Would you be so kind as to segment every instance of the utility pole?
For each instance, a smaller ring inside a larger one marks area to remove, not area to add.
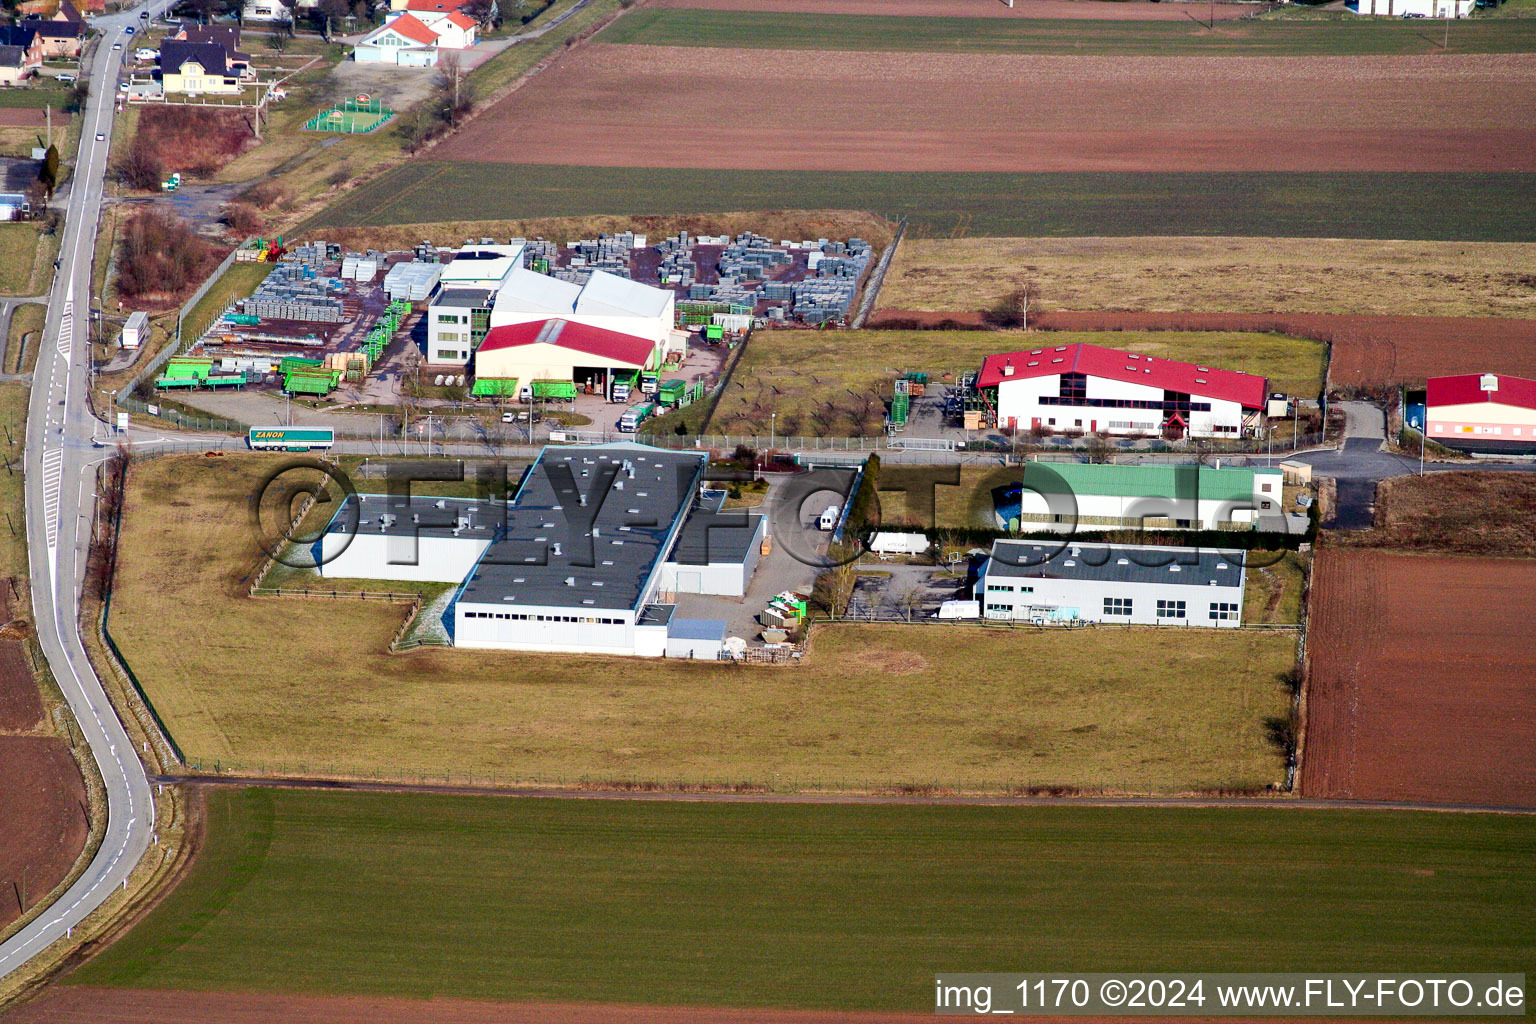
[[[45,105],[46,133],[46,144],[45,148],[52,146],[51,131],[51,103]]]

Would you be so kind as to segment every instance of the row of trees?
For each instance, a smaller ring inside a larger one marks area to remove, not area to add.
[[[456,129],[459,123],[475,108],[476,90],[467,70],[462,67],[458,54],[450,52],[441,52],[437,66],[432,92],[427,99],[413,108],[402,118],[398,130],[404,139],[407,150],[413,152],[444,133]]]

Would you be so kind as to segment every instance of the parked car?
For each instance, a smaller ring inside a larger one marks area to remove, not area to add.
[[[148,62],[156,59],[158,55],[158,51],[152,48],[146,47],[141,47],[136,50],[134,55],[137,60]]]

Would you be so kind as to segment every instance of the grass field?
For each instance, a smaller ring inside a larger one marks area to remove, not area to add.
[[[59,241],[58,233],[45,232],[43,221],[0,223],[0,295],[35,295],[44,290],[48,276],[44,271],[57,252]]]
[[[754,334],[718,403],[708,428],[708,433],[768,434],[771,413],[777,412],[776,430],[784,436],[854,436],[880,431],[896,372],[922,371],[934,376],[978,370],[985,356],[999,352],[1084,342],[1268,376],[1275,389],[1294,394],[1317,394],[1322,386],[1324,347],[1317,342],[1269,334],[1205,332],[1099,332],[891,331],[834,332],[760,331]]]
[[[942,783],[977,788],[1053,784],[1145,790],[1264,786],[1279,780],[1282,764],[1265,737],[1264,722],[1286,706],[1280,678],[1294,662],[1294,638],[1197,630],[1046,633],[955,626],[943,638],[989,670],[969,675],[938,656],[931,628],[836,625],[819,630],[800,668],[724,668],[703,663],[431,649],[400,656],[385,653],[403,610],[377,602],[245,598],[257,551],[245,505],[262,474],[286,460],[249,455],[222,459],[169,458],[135,465],[131,479],[110,627],[117,644],[189,760],[206,768],[346,772],[406,778],[449,771],[508,781],[642,780],[695,784],[744,781],[783,788]]]
[[[1216,235],[1504,241],[1536,241],[1536,174],[1345,173],[957,173],[740,171],[439,162],[411,160],[350,191],[306,223],[302,230],[480,219],[503,220],[607,214],[682,214],[785,209],[852,209],[911,218],[909,237],[964,235],[991,236],[1075,236]]]
[[[1536,315],[1536,277],[1524,269],[1536,263],[1536,244],[1221,237],[1101,238],[1002,238],[914,239],[903,243],[881,290],[880,306],[892,309],[972,311],[990,308],[1023,280],[1035,281],[1044,307],[1072,310],[1275,312],[1527,317]]]
[[[1301,620],[1301,606],[1306,584],[1307,558],[1298,552],[1256,552],[1254,564],[1247,569],[1244,603],[1244,622],[1250,624],[1298,624]],[[1258,565],[1271,559],[1278,559],[1269,565]]]
[[[43,303],[25,303],[13,309],[11,317],[8,344],[6,351],[4,373],[28,372],[35,363],[39,345],[38,333],[45,327],[46,307]],[[28,347],[23,349],[24,342]],[[27,338],[30,333],[33,337]]]
[[[1536,818],[1336,811],[769,805],[562,801],[248,790],[210,792],[208,846],[187,879],[123,941],[69,975],[65,984],[598,1002],[922,1011],[931,1006],[932,973],[942,968],[1125,971],[1436,970],[1451,962],[1479,970],[1522,971],[1536,952],[1536,920],[1526,911],[1535,876]]]
[[[42,108],[51,104],[56,112],[62,111],[69,92],[69,88],[59,85],[50,84],[36,85],[23,88],[0,88],[0,107],[17,108]]]
[[[1111,21],[855,15],[846,13],[833,18],[813,13],[664,9],[636,11],[602,32],[601,42],[695,47],[1087,55],[1209,56],[1216,55],[1291,55],[1324,56],[1392,54],[1531,52],[1536,49],[1536,24],[1469,21],[1452,26],[1449,50],[1442,48],[1442,34],[1421,24],[1391,19],[1315,22],[1285,21],[1221,22],[1213,31],[1191,19],[1187,22],[1118,20]]]

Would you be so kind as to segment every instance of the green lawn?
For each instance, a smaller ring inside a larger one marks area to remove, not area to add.
[[[1197,21],[1202,12],[1192,7],[1189,21],[1078,20],[842,15],[832,18],[813,13],[668,9],[637,10],[601,33],[601,42],[698,47],[1079,55],[1336,55],[1530,52],[1536,49],[1536,24],[1474,20],[1451,26],[1449,50],[1442,48],[1443,26],[1386,18],[1319,21],[1225,21],[1212,30]]]
[[[55,85],[51,81],[46,85],[35,85],[27,87],[14,87],[0,88],[0,107],[15,108],[42,108],[48,105],[52,106],[57,116],[62,111],[70,90],[63,85]]]
[[[65,984],[530,1000],[924,1011],[936,970],[1271,971],[1527,970],[1536,952],[1536,917],[1528,912],[1536,875],[1536,818],[1342,811],[770,805],[581,801],[237,790],[210,792],[208,844],[186,880],[129,935],[65,979]]]
[[[1083,342],[1268,376],[1275,391],[1311,396],[1322,390],[1325,350],[1320,342],[1271,334],[1212,332],[1068,332],[900,331],[814,332],[784,330],[755,332],[717,404],[706,431],[712,434],[768,434],[774,412],[780,436],[860,436],[880,433],[897,372],[927,372],[933,379],[979,369],[984,358],[993,353]]]
[[[46,306],[41,303],[25,303],[12,310],[8,343],[5,358],[4,373],[29,372],[35,363],[40,345],[40,332],[45,328]]]
[[[605,214],[681,214],[790,209],[857,209],[893,216],[910,215],[912,235],[1054,236],[1218,235],[1490,241],[1536,241],[1536,173],[972,173],[738,171],[445,162],[413,159],[348,193],[301,228],[306,234],[321,228]]]
[[[52,262],[58,250],[59,236],[57,232],[48,232],[43,221],[0,223],[0,295],[34,295],[46,290]]]

